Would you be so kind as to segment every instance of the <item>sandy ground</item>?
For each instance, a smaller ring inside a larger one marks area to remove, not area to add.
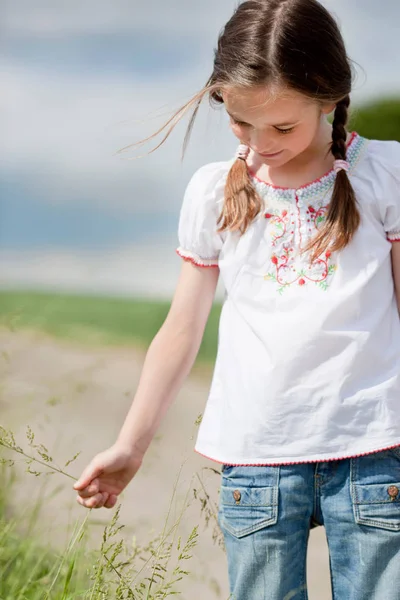
[[[17,443],[29,449],[25,434],[28,424],[36,434],[36,442],[45,445],[56,462],[61,466],[81,450],[81,456],[65,470],[76,477],[95,454],[113,443],[128,411],[140,376],[144,355],[135,349],[83,347],[35,333],[18,333],[2,330],[0,334],[1,387],[0,392],[1,424],[15,432]],[[196,418],[203,412],[211,379],[190,375],[187,379],[161,426],[148,451],[142,468],[121,497],[121,522],[128,540],[134,536],[143,545],[162,530],[180,469],[183,464],[176,492],[170,523],[175,521],[192,481],[195,488],[200,490],[199,474],[210,497],[211,504],[217,505],[220,476],[208,468],[220,469],[219,465],[201,457],[193,451]],[[227,600],[229,596],[226,557],[220,546],[212,540],[215,523],[206,524],[200,501],[195,499],[192,492],[188,497],[192,500],[180,523],[179,533],[185,541],[195,525],[199,525],[199,539],[191,561],[184,565],[192,574],[181,583],[182,597],[186,600]],[[71,481],[62,475],[47,477],[46,497],[37,524],[37,533],[46,543],[63,548],[69,537],[68,528],[86,516],[86,509],[77,504]],[[309,600],[331,600],[327,546],[323,527],[311,531],[308,558]],[[16,511],[31,505],[39,495],[42,478],[24,473],[25,465],[21,463],[20,478],[13,497]],[[103,509],[91,512],[90,544],[99,548],[104,525],[110,521],[113,511]]]

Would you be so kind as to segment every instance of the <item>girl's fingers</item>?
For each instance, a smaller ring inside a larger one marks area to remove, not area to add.
[[[77,498],[77,502],[83,506],[87,508],[101,508],[108,499],[108,493],[98,493],[91,497],[87,499],[82,497],[78,495]]]
[[[97,508],[102,508],[105,504],[109,497],[109,493],[107,492],[103,492],[102,495],[102,500],[94,507]]]
[[[81,493],[76,498],[78,503],[87,508],[95,508],[95,509],[104,507],[109,509],[113,508],[116,504],[118,499],[118,495],[112,494],[111,495],[107,492],[100,492],[87,498],[83,497]]]
[[[103,469],[95,464],[91,463],[83,472],[79,479],[74,483],[73,487],[76,491],[81,490],[90,485],[103,471]]]
[[[88,498],[93,496],[98,493],[99,493],[99,481],[100,480],[96,479],[87,487],[82,490],[78,491],[79,495],[83,498]]]
[[[104,507],[109,509],[114,507],[116,503],[118,498],[116,495],[112,494],[111,494],[107,501],[105,502]]]

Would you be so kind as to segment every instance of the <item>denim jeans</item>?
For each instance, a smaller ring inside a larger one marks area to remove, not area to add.
[[[400,447],[355,458],[293,465],[267,466],[222,466],[218,522],[223,533],[227,555],[231,600],[307,600],[306,555],[310,529],[318,524],[325,527],[329,551],[332,594],[334,600],[400,600]]]

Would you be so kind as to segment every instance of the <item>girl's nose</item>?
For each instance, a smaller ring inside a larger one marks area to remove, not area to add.
[[[271,145],[271,141],[266,138],[265,134],[259,134],[256,132],[252,132],[248,143],[255,152],[259,152],[264,153],[269,152],[268,147],[269,149]]]

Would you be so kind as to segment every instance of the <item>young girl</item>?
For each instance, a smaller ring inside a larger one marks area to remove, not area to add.
[[[315,0],[251,0],[241,3],[220,36],[212,75],[203,90],[175,116],[195,106],[193,118],[204,95],[225,106],[240,144],[235,159],[205,165],[195,173],[187,188],[180,216],[178,254],[184,259],[177,288],[167,319],[149,348],[135,399],[115,445],[95,457],[75,485],[79,503],[89,508],[114,507],[118,495],[135,475],[160,422],[194,363],[221,273],[226,293],[220,320],[218,353],[210,392],[195,450],[223,466],[218,521],[225,537],[232,597],[238,600],[298,600],[306,598],[306,552],[310,528],[324,524],[328,539],[333,596],[335,600],[381,600],[400,598],[400,276],[400,236],[400,142],[371,140],[346,130],[352,78],[351,68],[338,26],[330,14]],[[332,126],[326,117],[333,112]]]

